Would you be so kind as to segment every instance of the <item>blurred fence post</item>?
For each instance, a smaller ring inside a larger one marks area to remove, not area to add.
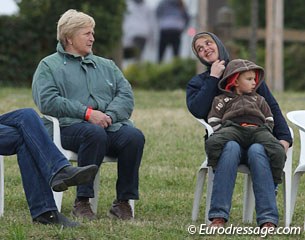
[[[207,24],[208,18],[208,0],[198,0],[198,16],[197,14],[198,19],[197,19],[199,31],[208,31],[208,22]],[[197,61],[197,65],[196,67],[197,73],[198,73],[202,72],[204,67],[201,62]]]
[[[229,7],[225,5],[220,8],[217,12],[217,14],[215,30],[216,35],[220,38],[226,47],[230,55],[230,58],[233,59],[237,57],[239,57],[239,53],[240,49],[238,45],[234,43],[234,34],[235,18],[234,11]]]
[[[284,82],[283,59],[283,0],[266,0],[266,40],[265,49],[266,80],[271,90],[279,91],[283,91],[284,87]]]

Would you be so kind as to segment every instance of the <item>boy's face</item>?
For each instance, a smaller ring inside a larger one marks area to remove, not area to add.
[[[235,89],[237,93],[237,94],[241,95],[244,94],[251,93],[255,90],[256,84],[256,76],[255,71],[249,70],[251,71],[247,71],[240,73],[238,77],[235,82]]]
[[[215,61],[219,59],[219,55],[218,48],[215,42],[211,39],[205,38],[206,37],[202,37],[198,39],[197,39],[195,43],[195,49],[199,57],[203,59],[205,61],[211,64],[215,62]]]

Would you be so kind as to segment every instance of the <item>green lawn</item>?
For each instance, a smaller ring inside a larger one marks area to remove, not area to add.
[[[84,222],[80,228],[74,229],[62,229],[55,227],[36,225],[32,225],[21,182],[16,156],[5,157],[5,210],[4,215],[0,220],[0,239],[123,239],[244,239],[259,239],[259,236],[218,236],[188,235],[187,228],[191,223],[191,213],[197,170],[204,158],[203,138],[204,132],[199,123],[191,116],[186,107],[184,91],[168,91],[162,92],[135,90],[135,110],[132,117],[137,127],[144,132],[146,139],[144,154],[140,171],[140,200],[135,202],[135,221],[129,222],[110,220],[106,215],[115,196],[116,164],[106,164],[102,166],[101,177],[101,186],[98,210],[98,220],[91,222]],[[32,107],[37,110],[32,100],[30,89],[0,88],[0,113],[24,107]],[[288,110],[305,109],[305,93],[291,93],[275,94],[285,115]],[[230,222],[235,226],[250,226],[242,224],[242,175],[240,175],[236,185],[232,207]],[[301,226],[303,231],[305,210],[304,202],[305,182],[302,177],[295,211],[292,226]],[[70,216],[75,193],[74,187],[64,193],[62,211],[66,216]],[[295,131],[296,139],[294,150],[294,168],[297,163],[299,153],[297,131]],[[277,195],[281,221],[283,227],[283,214],[282,193]],[[305,234],[294,236],[273,236],[272,239],[303,239]],[[203,222],[204,209],[202,204],[199,220],[195,224],[199,226]],[[255,221],[251,226],[256,226]]]

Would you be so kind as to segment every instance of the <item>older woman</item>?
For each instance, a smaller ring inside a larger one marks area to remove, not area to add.
[[[143,134],[139,129],[135,128],[129,119],[132,113],[134,105],[133,93],[130,85],[113,61],[94,55],[92,49],[94,42],[94,33],[95,21],[90,15],[72,9],[65,12],[58,21],[57,30],[57,52],[43,59],[39,64],[34,75],[32,87],[34,100],[41,112],[59,118],[61,130],[62,147],[78,153],[78,166],[93,164],[100,166],[105,155],[118,157],[118,177],[116,185],[116,198],[109,212],[110,215],[120,219],[132,219],[132,211],[128,199],[139,199],[138,186],[138,174],[145,142]],[[72,213],[76,216],[91,220],[97,218],[90,207],[89,198],[94,197],[93,182],[78,187],[76,197]],[[52,125],[46,121],[46,125],[50,132]]]
[[[233,191],[236,178],[238,165],[243,163],[248,165],[251,173],[256,204],[256,212],[257,224],[261,227],[274,227],[278,225],[278,212],[271,169],[269,159],[265,152],[264,147],[260,144],[252,144],[249,148],[243,149],[236,141],[229,141],[225,146],[215,168],[215,173],[209,217],[212,222],[211,225],[216,227],[223,226],[228,221],[230,212]],[[208,32],[201,32],[194,36],[192,44],[193,52],[203,64],[207,67],[207,71],[193,77],[189,82],[187,86],[187,105],[189,110],[195,117],[207,119],[208,113],[212,105],[214,97],[221,93],[218,87],[218,84],[229,61],[229,55],[223,44],[217,36]],[[274,119],[274,126],[273,133],[287,151],[292,142],[292,138],[287,124],[281,112],[278,104],[265,83],[263,81],[257,90],[257,93],[263,96],[266,100],[271,109]]]

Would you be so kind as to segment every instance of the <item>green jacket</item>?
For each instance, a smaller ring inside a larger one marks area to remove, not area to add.
[[[88,106],[100,111],[110,116],[113,124],[106,131],[116,131],[123,125],[133,125],[129,119],[132,113],[134,105],[133,93],[130,85],[113,61],[91,54],[84,57],[70,54],[64,51],[62,45],[58,43],[57,48],[57,52],[42,59],[37,68],[34,75],[32,85],[32,94],[34,102],[38,107],[42,114],[49,115],[59,118],[60,126],[67,126],[84,121],[86,111]],[[51,135],[52,124],[44,118],[44,121],[49,132]]]

